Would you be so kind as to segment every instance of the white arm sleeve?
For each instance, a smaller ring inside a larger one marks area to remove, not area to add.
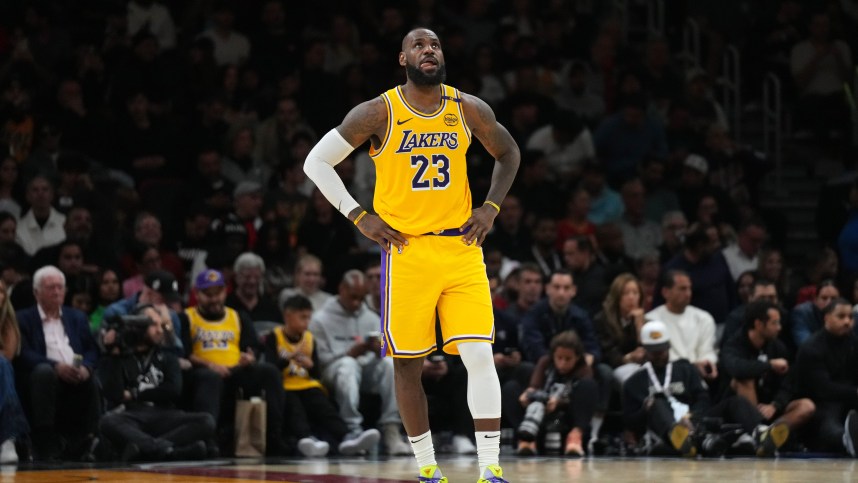
[[[304,163],[304,171],[307,175],[316,185],[329,202],[341,212],[344,216],[348,216],[351,211],[360,206],[356,200],[350,195],[340,177],[333,168],[349,155],[354,149],[339,133],[336,129],[332,129],[320,139],[318,143],[311,149]]]

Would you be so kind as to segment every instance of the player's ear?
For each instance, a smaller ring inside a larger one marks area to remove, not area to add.
[[[398,58],[400,66],[406,66],[406,59],[404,51],[399,53],[399,58]]]

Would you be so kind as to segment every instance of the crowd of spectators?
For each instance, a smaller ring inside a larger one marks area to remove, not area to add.
[[[797,136],[835,144],[847,142],[852,128],[838,89],[850,78],[858,46],[858,9],[853,1],[666,2],[666,32],[645,31],[646,2],[628,2],[625,21],[612,10],[614,2],[512,0],[385,2],[239,0],[99,0],[82,7],[73,2],[38,0],[0,3],[0,462],[15,462],[16,448],[39,460],[109,458],[126,460],[200,458],[232,453],[235,398],[261,397],[267,404],[267,452],[272,455],[364,454],[381,445],[389,455],[408,454],[392,390],[392,363],[378,357],[380,307],[378,249],[335,211],[303,173],[303,160],[320,135],[333,128],[350,108],[405,80],[396,59],[402,37],[414,26],[431,27],[442,38],[450,84],[487,101],[522,149],[522,167],[483,247],[496,315],[495,361],[503,384],[504,424],[521,453],[552,452],[580,455],[625,446],[692,455],[714,433],[739,452],[744,443],[761,455],[790,448],[854,454],[851,437],[858,434],[858,378],[851,304],[858,302],[857,184],[850,178],[829,202],[843,222],[820,231],[825,244],[800,261],[785,257],[785,216],[760,205],[760,182],[771,168],[765,153],[737,142],[717,95],[722,53],[728,43],[742,46],[749,105],[766,71],[780,75],[797,118]],[[425,363],[423,377],[440,451],[475,453],[465,410],[465,372],[458,358],[437,354]],[[375,167],[364,145],[336,168],[361,205],[372,208]],[[494,160],[476,143],[467,155],[474,202],[485,199]],[[697,19],[705,46],[700,59],[679,59],[684,19]],[[648,385],[675,363],[685,387]],[[659,320],[669,338],[641,332],[647,320]],[[116,322],[145,324],[131,342]],[[801,433],[810,418],[819,418],[821,434]],[[695,417],[669,411],[678,399]],[[733,439],[721,434],[731,424],[739,427]]]

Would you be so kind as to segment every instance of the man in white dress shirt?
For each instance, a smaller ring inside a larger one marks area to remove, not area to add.
[[[718,357],[715,350],[716,330],[714,319],[708,312],[690,305],[692,293],[691,281],[687,273],[679,270],[669,270],[664,274],[662,293],[666,303],[657,307],[645,315],[646,320],[662,320],[668,328],[671,342],[670,361],[685,359],[695,365],[704,379],[713,380],[717,378],[717,366]]]
[[[17,312],[22,342],[21,354],[15,359],[16,373],[26,390],[20,393],[29,397],[30,419],[33,429],[32,437],[36,460],[49,460],[57,457],[72,458],[83,456],[89,449],[86,439],[94,433],[98,415],[98,390],[92,376],[98,357],[98,348],[90,332],[86,315],[74,308],[62,305],[66,293],[65,278],[62,272],[54,266],[46,266],[36,271],[33,282],[36,305]]]

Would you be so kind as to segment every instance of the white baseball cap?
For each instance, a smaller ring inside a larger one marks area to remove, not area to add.
[[[653,320],[645,323],[641,329],[640,337],[642,345],[647,351],[660,351],[670,349],[670,339],[667,327],[662,321]]]

